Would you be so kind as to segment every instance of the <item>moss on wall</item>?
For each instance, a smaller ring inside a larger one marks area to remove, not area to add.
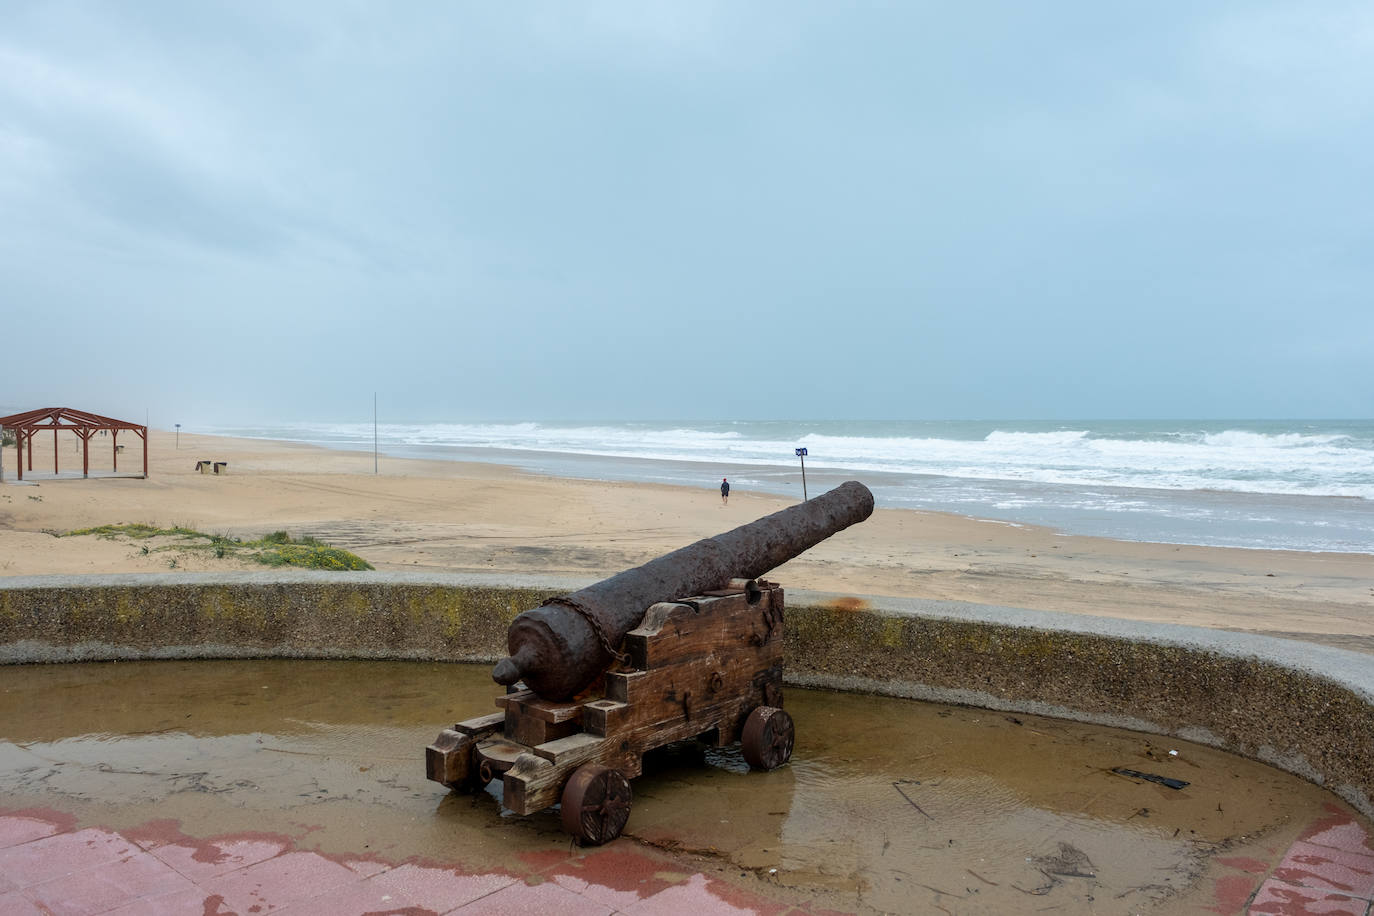
[[[83,646],[82,658],[100,658],[97,644],[120,650],[110,656],[157,647],[232,646],[274,654],[307,655],[314,650],[333,656],[381,657],[391,654],[440,659],[481,659],[504,655],[506,627],[523,608],[535,606],[556,592],[537,589],[351,582],[343,579],[337,582],[93,586],[65,585],[0,591],[0,644],[39,643],[50,647],[43,657],[62,661],[64,648]]]

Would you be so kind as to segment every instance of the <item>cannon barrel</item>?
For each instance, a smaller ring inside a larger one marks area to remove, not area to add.
[[[864,484],[851,480],[822,495],[711,538],[707,538],[519,615],[508,629],[508,657],[497,664],[491,673],[496,682],[509,685],[521,680],[542,699],[565,701],[590,685],[608,666],[625,634],[636,626],[651,605],[724,587],[732,578],[758,578],[841,530],[868,518],[874,507],[873,495]]]

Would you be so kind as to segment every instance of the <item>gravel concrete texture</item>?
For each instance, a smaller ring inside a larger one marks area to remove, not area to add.
[[[1269,763],[1330,789],[1368,817],[1374,817],[1374,668],[1365,654],[1248,634],[954,602],[797,592],[788,594],[786,643],[788,683],[939,701],[1105,724],[1207,744]],[[490,661],[505,655],[505,629],[516,614],[551,597],[589,584],[589,580],[453,574],[275,571],[251,573],[25,577],[0,578],[0,664],[137,658],[256,657],[379,658]]]

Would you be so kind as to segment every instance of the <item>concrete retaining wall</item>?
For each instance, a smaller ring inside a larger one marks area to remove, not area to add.
[[[1118,726],[1207,744],[1270,763],[1331,789],[1367,816],[1374,817],[1374,658],[1301,642],[1200,629],[949,602],[843,596],[789,591],[786,637],[788,682],[1025,712]],[[434,659],[488,662],[504,655],[506,625],[522,610],[588,582],[547,578],[373,573],[264,572],[260,573],[0,578],[0,664],[111,659],[264,656]]]

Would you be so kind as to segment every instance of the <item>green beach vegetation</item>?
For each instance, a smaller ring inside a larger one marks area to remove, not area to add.
[[[158,540],[156,545],[143,545],[141,549],[144,554],[163,552],[205,552],[217,558],[239,558],[273,567],[287,566],[342,571],[374,569],[371,564],[349,551],[334,547],[309,535],[294,538],[286,531],[273,532],[257,540],[247,541],[222,535],[207,534],[184,526],[165,528],[139,523],[105,525],[73,530],[59,536],[65,537],[94,536],[111,540],[145,541]],[[177,561],[175,556],[168,561],[171,568],[177,568]]]

